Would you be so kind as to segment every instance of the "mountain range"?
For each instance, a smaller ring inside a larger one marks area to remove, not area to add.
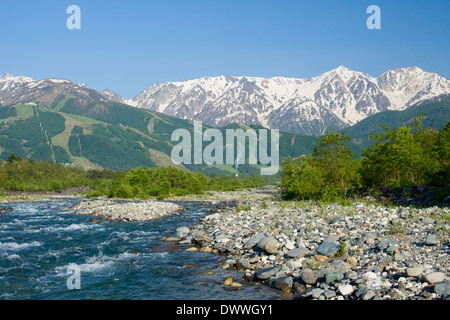
[[[409,107],[445,94],[450,94],[450,80],[433,73],[427,72],[417,67],[391,69],[376,78],[362,72],[353,71],[342,66],[316,77],[305,79],[284,78],[230,77],[232,76],[207,77],[179,82],[157,83],[132,99],[126,100],[116,100],[133,106],[163,113],[182,119],[198,120],[209,126],[220,127],[231,123],[259,125],[271,129],[279,129],[285,132],[308,135],[319,135],[331,128],[339,130],[355,124],[368,117],[380,112],[390,110],[404,110]]]
[[[156,84],[128,101],[110,90],[99,92],[84,85],[61,79],[35,80],[29,77],[9,75],[0,76],[0,158],[6,159],[12,152],[21,157],[75,164],[87,168],[110,168],[118,170],[142,166],[150,167],[172,165],[170,155],[175,143],[170,140],[173,130],[183,128],[193,132],[193,120],[203,121],[205,131],[208,127],[218,127],[221,131],[230,128],[269,128],[280,129],[280,157],[297,156],[311,152],[319,135],[331,128],[339,130],[345,129],[352,138],[352,150],[356,152],[370,143],[369,138],[370,133],[380,130],[379,123],[385,123],[391,126],[409,124],[418,113],[424,112],[424,125],[438,129],[450,120],[450,81],[434,73],[428,73],[416,67],[390,70],[376,79],[366,74],[340,67],[317,77],[308,79],[229,77],[204,78],[179,82]],[[196,166],[187,164],[184,168],[210,173],[237,173],[236,169],[229,165]],[[239,172],[255,173],[260,171],[257,165],[239,166]]]

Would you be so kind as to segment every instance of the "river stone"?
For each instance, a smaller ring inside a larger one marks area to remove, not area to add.
[[[297,269],[302,267],[302,263],[299,258],[299,260],[290,260],[286,261],[285,265],[291,269],[292,270]]]
[[[443,295],[450,295],[450,280],[446,280],[436,284],[434,288],[435,293]]]
[[[278,239],[277,241],[274,237],[270,236],[271,237],[264,237],[259,240],[255,247],[260,250],[265,251],[270,254],[274,254],[278,252],[278,244],[279,246]]]
[[[434,222],[435,221],[431,218],[425,218],[421,219],[421,222],[424,224],[433,224]]]
[[[295,243],[292,241],[287,241],[284,246],[286,246],[284,247],[288,250],[292,250],[295,249]]]
[[[408,260],[404,260],[403,262],[405,265],[405,266],[409,268],[409,267],[413,267],[417,265],[418,263],[417,261],[410,259],[406,259]]]
[[[390,255],[393,255],[394,254],[397,247],[396,244],[392,244],[388,246],[385,250],[386,253]]]
[[[269,238],[270,237],[265,236],[261,238],[260,239],[256,244],[254,247],[255,248],[259,250],[265,250],[265,246]]]
[[[246,248],[252,249],[261,239],[266,238],[265,234],[261,232],[262,233],[258,233],[249,239],[246,243]]]
[[[428,235],[425,240],[425,245],[430,246],[434,246],[438,244],[437,237],[435,234],[430,234],[432,235]]]
[[[376,297],[376,293],[374,291],[370,290],[369,290],[364,294],[363,294],[361,298],[363,299],[361,300],[369,300],[375,297]]]
[[[218,213],[214,213],[209,215],[208,214],[205,218],[204,216],[204,220],[209,220],[218,219],[222,216]]]
[[[369,290],[367,286],[363,285],[361,286],[356,290],[355,295],[358,298],[362,298],[363,295],[366,294]]]
[[[189,234],[190,231],[189,228],[185,227],[180,227],[176,229],[176,236],[180,238],[184,238],[187,234]]]
[[[197,232],[192,235],[192,242],[199,244],[197,245],[202,245],[204,243],[208,241],[207,236],[199,232]]]
[[[338,290],[340,293],[340,294],[344,296],[352,294],[354,290],[352,285],[348,284],[343,284],[345,285],[340,285],[338,286]]]
[[[325,283],[330,284],[338,281],[344,278],[344,274],[341,272],[333,272],[331,273],[326,273],[325,276]]]
[[[377,244],[377,248],[381,251],[385,251],[392,254],[396,247],[396,243],[390,239],[384,238]]]
[[[336,296],[336,295],[335,291],[331,290],[326,290],[323,294],[323,295],[326,299],[330,299]]]
[[[299,258],[304,256],[308,254],[309,254],[309,250],[305,248],[295,248],[291,250],[290,249],[287,253],[287,256],[291,258]]]
[[[412,277],[416,278],[420,276],[423,272],[424,271],[424,267],[422,265],[418,265],[413,267],[408,267],[406,270],[406,274],[408,277]]]
[[[270,254],[276,254],[278,251],[279,242],[273,237],[269,237],[266,242],[264,248],[265,251]]]
[[[276,279],[273,284],[274,288],[285,291],[289,291],[292,289],[293,285],[293,281],[292,277],[288,276],[284,276],[286,277],[281,277]]]
[[[335,259],[337,260],[332,260],[329,264],[334,270],[336,272],[343,272],[343,273],[352,269],[352,265],[342,260]]]
[[[316,250],[317,253],[328,257],[332,257],[339,251],[340,247],[339,243],[327,241],[323,241],[320,245]]]
[[[237,260],[236,265],[237,270],[246,269],[247,269],[251,268],[250,264],[249,259],[245,258],[241,258]]]
[[[262,269],[257,272],[255,276],[259,279],[262,280],[266,280],[270,278],[276,274],[280,269],[282,267],[276,266],[274,267],[273,267]]]
[[[329,223],[330,225],[340,223],[341,221],[345,222],[345,218],[341,216],[339,216],[335,218]]]
[[[314,285],[317,282],[318,276],[317,276],[315,271],[311,269],[307,268],[305,268],[302,273],[301,278],[306,284]]]
[[[318,288],[316,288],[311,291],[311,294],[314,299],[318,299],[322,294],[324,291],[325,290]]]
[[[423,279],[424,281],[430,283],[428,284],[433,284],[444,281],[445,276],[444,273],[440,272],[434,272],[427,274],[423,275]]]

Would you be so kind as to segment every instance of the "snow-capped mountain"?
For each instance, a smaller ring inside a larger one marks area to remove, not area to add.
[[[74,97],[89,102],[96,100],[112,101],[116,101],[117,97],[107,92],[103,94],[89,88],[83,84],[79,84],[63,79],[53,79],[35,80],[29,77],[7,74],[0,77],[0,106],[4,106],[22,103],[38,102],[43,105],[50,107],[54,102],[58,102],[58,96],[63,96]]]
[[[241,77],[222,76],[218,77],[207,77],[179,82],[158,83],[131,99],[125,100],[127,104],[164,113],[178,118],[203,121],[204,125],[223,126],[232,123],[261,125],[269,128],[310,135],[323,133],[328,128],[340,129],[354,124],[376,113],[387,110],[402,110],[424,101],[450,92],[450,80],[433,73],[426,72],[416,67],[392,69],[375,78],[365,73],[350,70],[342,66],[310,79]]]
[[[179,82],[157,83],[132,99],[126,100],[108,89],[100,93],[84,85],[61,79],[51,79],[37,80],[24,76],[5,75],[0,77],[0,106],[4,106],[22,103],[37,102],[50,108],[60,106],[70,98],[76,98],[77,106],[87,106],[91,103],[106,102],[118,102],[163,113],[178,118],[203,121],[204,125],[223,126],[233,123],[244,124],[254,124],[286,132],[314,135],[322,134],[329,128],[340,129],[350,126],[374,114],[387,110],[402,110],[412,106],[450,93],[450,80],[416,67],[392,69],[375,78],[365,73],[350,70],[342,66],[313,78],[301,79],[277,77],[273,78],[243,77],[222,76],[218,77],[207,77]]]

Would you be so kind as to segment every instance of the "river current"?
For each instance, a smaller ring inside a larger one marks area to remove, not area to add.
[[[278,293],[263,285],[249,286],[245,285],[239,288],[231,288],[223,285],[224,279],[228,277],[238,279],[243,276],[235,271],[220,269],[220,255],[198,251],[192,252],[186,251],[189,245],[169,245],[162,241],[162,237],[172,236],[177,228],[183,226],[188,227],[198,222],[200,218],[208,214],[207,207],[192,207],[180,215],[168,216],[158,220],[142,222],[117,222],[98,219],[92,216],[78,215],[66,209],[77,203],[81,199],[58,199],[49,201],[8,203],[1,206],[13,208],[11,212],[5,212],[0,219],[0,300],[122,300],[262,300],[277,299]]]

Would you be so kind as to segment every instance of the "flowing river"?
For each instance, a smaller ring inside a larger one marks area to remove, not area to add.
[[[189,209],[180,215],[174,215],[151,221],[130,223],[101,220],[92,216],[78,215],[71,211],[63,210],[77,203],[80,199],[58,199],[49,201],[11,203],[3,206],[11,207],[13,211],[4,213],[0,220],[0,300],[31,300],[102,299],[117,300],[121,299],[134,300],[146,299],[153,300],[263,300],[276,299],[281,295],[264,285],[246,286],[231,288],[223,285],[223,280],[229,276],[239,280],[243,275],[236,272],[219,268],[221,256],[217,254],[185,251],[190,245],[170,244],[162,242],[162,237],[173,235],[176,228],[183,226],[188,227],[199,222],[200,218],[210,213],[205,206]],[[70,285],[74,275],[78,276],[79,289]],[[74,265],[78,273],[74,273]]]

